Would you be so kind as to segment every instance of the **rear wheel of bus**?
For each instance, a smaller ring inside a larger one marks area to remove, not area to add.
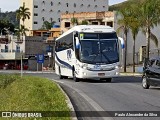
[[[61,70],[59,66],[59,79],[67,79],[69,77],[61,75]]]

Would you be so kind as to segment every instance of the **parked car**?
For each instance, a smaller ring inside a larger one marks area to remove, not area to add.
[[[143,71],[142,82],[142,87],[145,89],[149,89],[150,86],[160,86],[160,57],[156,57],[158,58],[153,58],[149,60],[146,61],[144,65]]]

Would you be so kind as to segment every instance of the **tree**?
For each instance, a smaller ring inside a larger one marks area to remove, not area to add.
[[[139,13],[139,8],[138,10],[139,6],[137,4],[137,0],[135,4],[135,0],[132,4],[131,2],[130,9],[130,13],[132,14],[131,18],[132,16],[130,23],[129,22],[129,27],[131,31],[133,38],[133,72],[135,72],[135,45],[136,37],[138,34],[140,27],[140,23],[139,18],[137,14]]]
[[[88,25],[88,21],[87,20],[83,20],[81,24],[82,25]]]
[[[139,17],[140,17],[139,21],[140,19],[141,26],[143,29],[145,33],[146,39],[146,58],[149,58],[150,43],[150,39],[154,42],[157,47],[158,45],[158,40],[156,36],[151,32],[151,28],[152,29],[156,26],[157,26],[160,20],[160,16],[159,18],[160,12],[160,0],[145,0],[142,4],[140,8]]]
[[[14,25],[11,23],[7,19],[2,19],[2,20],[0,20],[0,31],[2,34],[10,34],[11,32],[14,32]],[[7,29],[5,30],[5,29]],[[8,31],[8,33],[7,32]],[[7,31],[6,30],[7,30]],[[9,30],[9,31],[8,30]]]
[[[129,28],[129,20],[130,22],[132,18],[131,17],[131,13],[127,10],[129,10],[127,6],[129,5],[127,3],[124,8],[120,9],[117,13],[117,14],[120,18],[118,20],[118,24],[121,26],[117,29],[117,33],[118,33],[122,30],[124,34],[125,47],[124,52],[124,72],[126,72],[126,68],[127,54],[127,36]]]
[[[26,19],[30,19],[31,12],[30,14],[29,9],[30,8],[26,8],[24,3],[23,6],[20,7],[16,12],[16,18],[18,19],[22,19],[23,23],[23,27],[24,26],[24,22]]]
[[[26,31],[30,31],[26,28],[24,27],[26,26],[20,25],[21,26],[17,29],[16,34],[20,40],[20,36],[26,36]]]
[[[50,30],[55,23],[55,21],[50,22],[46,21],[44,21],[41,29],[48,30]]]
[[[78,21],[77,18],[73,18],[75,17],[71,18],[71,24],[75,26],[76,25],[78,25]]]

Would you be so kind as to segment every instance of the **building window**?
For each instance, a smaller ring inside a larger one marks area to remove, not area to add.
[[[20,53],[20,46],[18,45],[16,45],[16,52]]]
[[[95,9],[96,8],[99,6],[95,5]]]
[[[74,3],[74,7],[76,7],[76,3]]]
[[[81,4],[81,8],[82,7],[85,5]]]
[[[34,5],[34,8],[38,8],[38,6],[36,5]]]
[[[88,7],[92,6],[90,5],[89,3]]]
[[[61,5],[61,2],[58,2],[58,5]]]
[[[50,18],[50,21],[53,22],[53,18]]]
[[[66,4],[67,8],[69,5],[67,2]]]
[[[62,11],[58,10],[58,14],[59,13]]]
[[[8,45],[5,45],[5,52],[8,52]]]
[[[92,25],[98,25],[98,22],[92,22]]]
[[[66,11],[66,15],[67,14],[70,12]]]
[[[45,21],[45,19],[46,18],[42,17],[42,21]]]
[[[59,17],[58,19],[59,23],[61,20]]]
[[[38,16],[38,13],[34,13],[34,16]]]
[[[52,8],[50,11],[51,12],[53,12]]]
[[[43,4],[45,4],[45,1],[42,1]]]
[[[34,24],[38,24],[38,22],[36,21],[34,21]]]
[[[102,7],[105,8],[105,6]]]
[[[105,22],[101,22],[100,25],[105,25]]]
[[[107,22],[107,26],[113,27],[113,22]]]
[[[70,27],[70,22],[65,22],[65,28]]]
[[[46,9],[42,9],[42,12],[46,11],[44,10]]]
[[[53,2],[51,1],[50,5],[51,3],[51,6],[53,6]]]

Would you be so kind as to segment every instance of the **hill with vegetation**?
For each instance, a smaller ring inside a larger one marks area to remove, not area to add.
[[[117,4],[116,4],[109,6],[109,11],[116,11],[123,7],[125,4],[129,2],[130,1],[124,1],[124,2]]]
[[[16,11],[11,12],[13,11],[9,12],[1,12],[0,15],[0,20],[4,20],[8,21],[14,25],[15,27],[19,26],[19,20],[16,19]]]

